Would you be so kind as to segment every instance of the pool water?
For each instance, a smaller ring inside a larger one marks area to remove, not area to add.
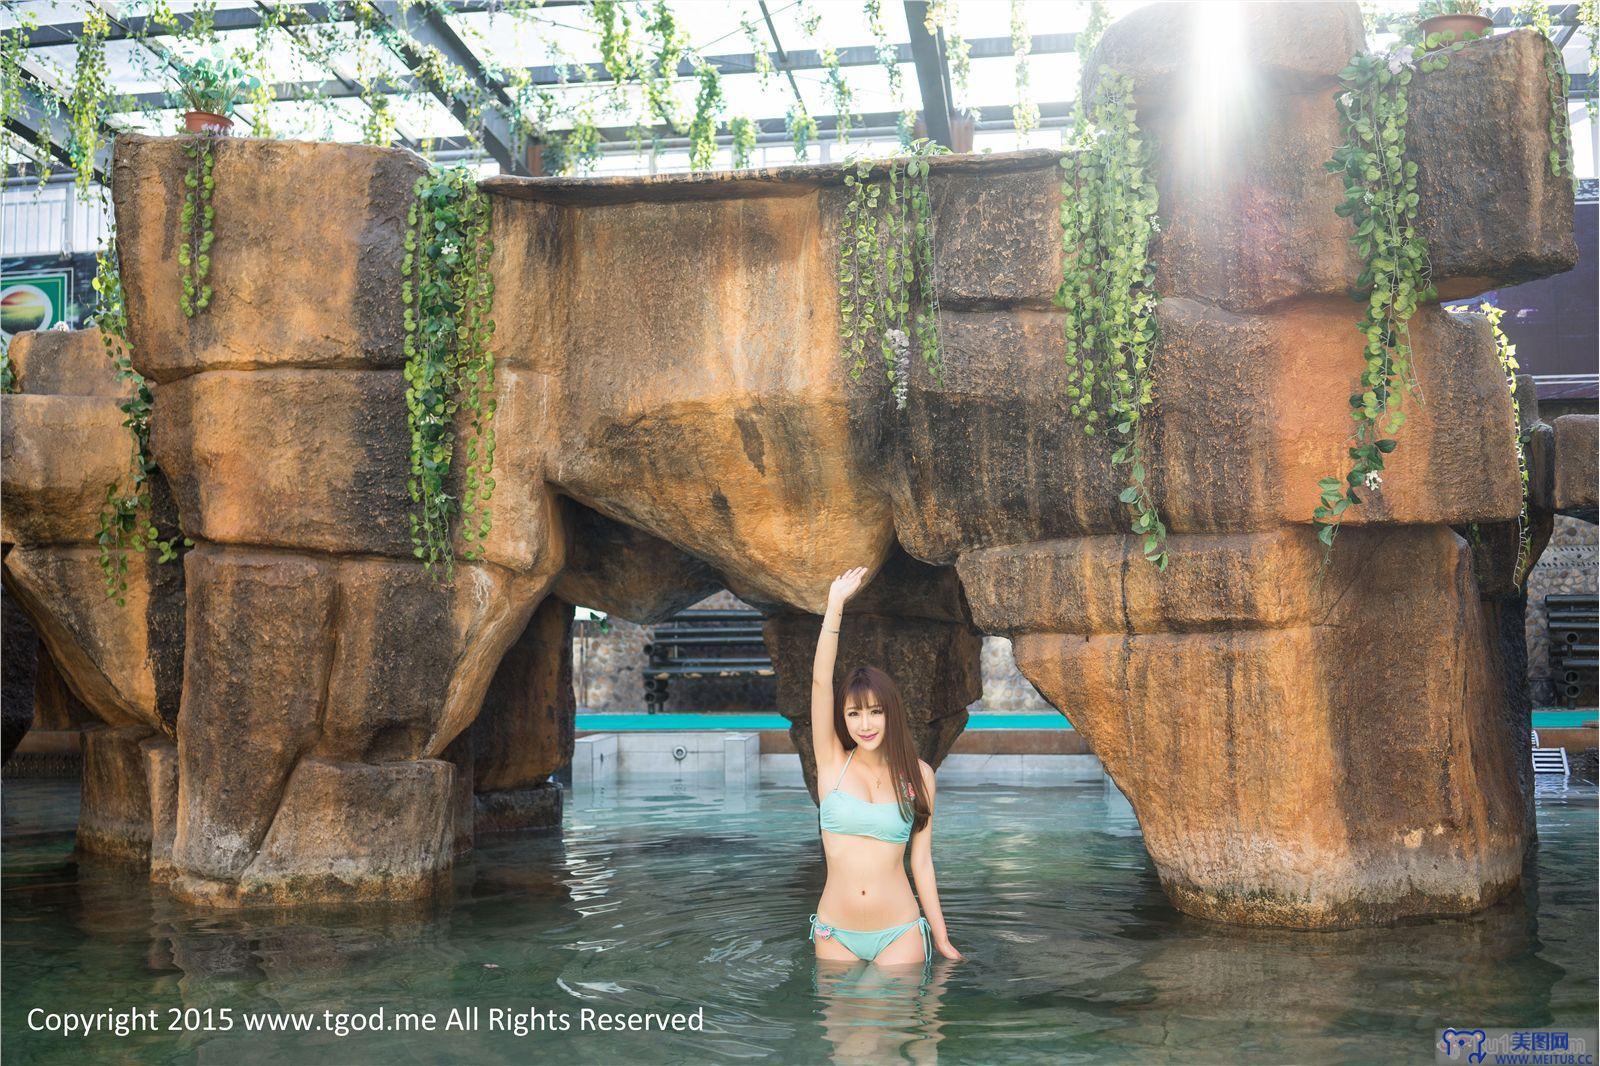
[[[457,872],[452,900],[431,907],[230,913],[186,912],[127,869],[73,858],[74,783],[12,780],[4,785],[1,1031],[6,1064],[102,1061],[240,1063],[751,1062],[1431,1062],[1434,1029],[1452,1025],[1593,1027],[1596,1023],[1596,788],[1582,785],[1539,795],[1540,847],[1523,893],[1478,917],[1320,935],[1245,929],[1184,917],[1166,904],[1128,804],[1104,783],[1049,789],[941,788],[934,851],[951,938],[968,960],[890,975],[865,966],[818,967],[804,934],[823,883],[815,808],[803,790],[768,788],[747,795],[699,794],[667,784],[569,796],[564,832],[487,842]],[[33,1009],[59,1013],[156,1008],[163,1031],[80,1036],[30,1030]],[[584,1008],[600,1012],[702,1012],[703,1031],[606,1032],[582,1029]],[[435,1032],[337,1032],[326,1030],[324,1011],[376,1014],[390,1027],[399,1012],[433,1012]],[[567,1019],[570,1030],[491,1031],[491,1011]],[[244,1015],[313,1018],[316,1031],[282,1034],[241,1031]],[[469,1030],[444,1029],[453,1009]],[[194,1031],[164,1031],[185,1016]]]

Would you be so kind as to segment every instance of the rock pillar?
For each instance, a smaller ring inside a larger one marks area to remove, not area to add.
[[[1518,883],[1523,847],[1521,798],[1489,626],[1473,580],[1468,545],[1446,528],[1347,530],[1325,570],[1321,547],[1309,530],[1173,538],[1172,566],[1164,576],[1143,562],[1130,539],[1106,537],[977,551],[962,558],[959,568],[979,625],[1009,627],[1019,668],[1080,730],[1134,807],[1166,891],[1183,911],[1226,921],[1311,928],[1380,924],[1415,915],[1471,913],[1495,901]]]
[[[477,832],[498,832],[559,827],[562,809],[562,790],[549,776],[571,761],[574,750],[575,702],[572,685],[571,627],[574,605],[551,595],[543,601],[520,636],[507,651],[489,685],[481,711],[470,730]]]
[[[419,898],[436,891],[455,853],[457,773],[444,752],[476,716],[490,678],[561,568],[564,545],[554,503],[536,472],[520,478],[502,472],[518,460],[515,443],[501,450],[495,472],[505,482],[492,499],[495,527],[478,562],[459,558],[452,580],[428,573],[412,554],[401,263],[407,207],[424,164],[409,153],[333,145],[236,139],[216,145],[211,305],[191,318],[179,310],[180,272],[170,252],[184,198],[185,159],[180,140],[122,137],[115,146],[114,183],[134,364],[157,385],[151,449],[172,484],[185,532],[197,543],[185,560],[188,606],[182,713],[177,726],[177,794],[170,854],[173,891],[182,899],[222,906]],[[496,378],[502,420],[517,374],[509,367]]]

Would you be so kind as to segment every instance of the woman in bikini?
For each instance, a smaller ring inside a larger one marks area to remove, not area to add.
[[[827,865],[827,880],[816,914],[811,915],[811,936],[818,959],[874,962],[881,966],[924,962],[935,947],[946,959],[962,958],[950,942],[939,901],[931,853],[931,821],[935,798],[934,771],[917,757],[909,724],[897,687],[887,674],[868,666],[853,671],[834,693],[833,680],[843,605],[861,586],[867,568],[855,568],[833,581],[815,655],[812,684],[811,717],[820,796],[820,825]],[[911,842],[911,867],[916,893],[905,876],[903,861],[906,840]],[[919,898],[926,917],[918,915]]]

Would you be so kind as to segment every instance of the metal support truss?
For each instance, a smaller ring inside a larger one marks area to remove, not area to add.
[[[926,27],[928,0],[905,0],[904,6],[910,39],[909,47],[914,62],[923,105],[924,122],[930,138],[947,149],[954,148],[951,131],[952,102],[947,94],[948,76],[941,29],[939,38],[935,38]]]

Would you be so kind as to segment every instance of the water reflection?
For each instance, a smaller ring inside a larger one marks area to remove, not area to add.
[[[835,1062],[896,1062],[933,1063],[939,1060],[938,1049],[942,1036],[940,1009],[955,962],[941,958],[910,966],[883,967],[857,962],[816,959],[812,986],[821,1003],[822,1028]]]
[[[1539,797],[1541,843],[1519,894],[1474,918],[1319,934],[1233,928],[1185,917],[1168,906],[1124,800],[1100,785],[1061,790],[943,789],[939,876],[947,920],[967,959],[899,970],[816,960],[804,931],[823,882],[814,806],[804,791],[773,789],[735,801],[659,787],[615,794],[596,807],[569,802],[563,833],[490,839],[455,871],[452,896],[434,906],[219,912],[190,911],[129,867],[74,858],[71,832],[76,809],[71,787],[7,782],[5,811],[2,1042],[19,1061],[80,1065],[86,1057],[132,1062],[527,1061],[530,1057],[615,1062],[798,1060],[952,1062],[1125,1060],[1275,1062],[1425,1057],[1437,1026],[1595,1024],[1595,792],[1591,785]],[[95,1011],[107,1005],[282,1011],[446,1010],[467,1005],[523,1011],[704,1011],[705,1031],[668,1034],[549,1032],[530,1037],[488,1031],[339,1038],[206,1032],[70,1042],[27,1031],[28,1008]]]

